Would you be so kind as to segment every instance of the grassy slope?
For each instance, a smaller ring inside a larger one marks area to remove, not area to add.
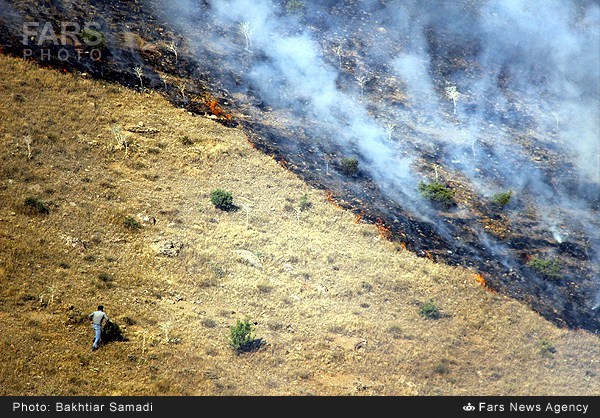
[[[354,216],[328,203],[323,193],[307,186],[268,157],[252,148],[241,132],[174,108],[158,94],[140,94],[115,86],[48,70],[5,56],[0,57],[0,309],[0,395],[61,395],[66,394],[153,395],[421,395],[598,394],[598,337],[585,332],[558,329],[521,304],[488,291],[476,282],[473,272],[434,263],[415,256],[381,238],[373,226],[354,222]],[[90,352],[93,331],[83,317],[102,302],[109,316],[125,327],[129,341],[110,343],[94,353]],[[267,343],[258,351],[237,356],[228,345],[229,327],[245,316],[257,322],[255,334]],[[215,209],[209,201],[210,190],[219,187],[232,191],[240,210],[227,213]],[[158,256],[152,243],[168,239],[184,244],[177,257]],[[141,214],[154,217],[157,224],[147,223],[137,232],[123,227],[124,216]],[[432,299],[445,315],[436,320],[420,317],[418,304]],[[23,203],[30,195],[50,204],[48,215],[32,213]],[[117,146],[112,128],[116,123],[123,127],[130,145],[127,155]],[[159,132],[133,133],[124,129],[140,123]],[[313,205],[304,211],[296,211],[304,194]],[[32,158],[28,159],[24,135],[32,138]],[[542,341],[549,341],[557,352],[542,351]],[[181,143],[184,135],[195,142],[191,146]],[[252,251],[258,262],[247,255],[236,250]]]

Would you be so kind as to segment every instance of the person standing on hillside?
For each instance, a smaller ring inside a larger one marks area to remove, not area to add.
[[[101,337],[102,326],[104,321],[109,322],[110,320],[106,313],[104,311],[104,305],[99,305],[96,311],[93,312],[88,315],[88,319],[89,319],[95,332],[95,337],[92,348],[92,352],[98,349],[98,345],[100,341]]]

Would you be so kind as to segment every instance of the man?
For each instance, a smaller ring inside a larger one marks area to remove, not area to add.
[[[99,304],[97,310],[88,315],[90,321],[95,332],[95,337],[94,342],[92,347],[92,351],[98,350],[98,345],[100,341],[101,336],[102,326],[104,321],[109,322],[110,320],[104,311],[104,306]]]

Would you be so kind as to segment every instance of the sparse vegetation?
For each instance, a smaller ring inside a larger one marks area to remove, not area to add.
[[[550,280],[559,280],[563,278],[562,269],[560,262],[554,259],[545,259],[534,257],[526,264],[531,268],[543,277]]]
[[[49,214],[50,210],[48,204],[39,199],[35,197],[28,197],[29,198],[26,198],[24,203],[28,207],[33,211],[40,214]]]
[[[180,141],[181,143],[186,146],[190,146],[194,144],[194,141],[186,135],[182,137],[181,136]]]
[[[210,199],[212,203],[215,207],[224,211],[229,211],[234,208],[233,201],[233,197],[231,193],[225,190],[221,189],[216,189],[211,192]]]
[[[133,216],[127,215],[129,216],[126,216],[123,222],[124,226],[129,229],[134,230],[142,229],[141,228],[142,226],[140,222],[136,220]]]
[[[299,207],[301,211],[304,211],[311,207],[312,203],[309,200],[307,194],[304,194],[300,200]]]
[[[434,366],[433,371],[434,374],[445,375],[449,374],[451,370],[450,371],[449,363],[447,359],[442,359],[439,363]]]
[[[440,310],[431,299],[429,301],[422,303],[419,309],[419,311],[420,315],[427,319],[439,319],[441,316],[441,312]]]
[[[398,339],[402,338],[403,334],[401,327],[398,325],[391,325],[387,330],[387,331],[394,339]]]
[[[345,157],[347,158],[342,158],[340,161],[340,168],[343,174],[344,174],[348,176],[355,176],[358,172],[359,166],[359,162],[357,158],[351,158]]]
[[[80,32],[79,37],[86,46],[95,48],[99,49],[103,49],[107,46],[105,34],[102,32],[94,30],[88,27],[86,27]]]
[[[439,181],[437,180],[430,183],[426,183],[421,181],[418,186],[420,192],[423,197],[429,200],[442,205],[447,208],[455,205],[455,190]]]
[[[496,205],[502,208],[508,204],[510,200],[512,195],[512,191],[510,190],[506,192],[502,192],[494,194],[491,198],[491,202]]]
[[[239,354],[240,353],[249,350],[255,338],[254,333],[254,324],[248,319],[244,319],[243,321],[238,319],[235,326],[230,327],[230,334],[229,339],[231,347]]]
[[[99,274],[98,277],[102,282],[107,283],[111,282],[113,279],[111,275],[105,272],[103,272]]]
[[[556,352],[556,349],[552,343],[546,338],[542,338],[539,343],[540,354],[544,357],[548,358],[552,358]]]
[[[123,331],[119,325],[114,321],[110,321],[105,323],[102,329],[101,340],[104,344],[115,341],[126,341],[127,339],[123,333]]]

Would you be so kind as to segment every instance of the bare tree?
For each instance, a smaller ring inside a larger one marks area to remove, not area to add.
[[[360,87],[361,91],[361,94],[364,94],[364,87],[368,79],[367,75],[363,74],[361,74],[356,77],[357,82]]]
[[[445,92],[448,99],[452,100],[453,104],[454,114],[456,114],[456,107],[457,101],[461,95],[458,91],[456,86],[452,85],[453,86],[446,87]]]
[[[335,46],[332,50],[336,55],[338,58],[338,65],[340,69],[342,66],[342,61],[343,49],[341,45],[342,44]]]
[[[140,82],[140,86],[143,90],[143,82],[142,78],[143,72],[142,68],[140,66],[136,66],[134,69],[134,71],[135,75],[139,78]]]
[[[169,79],[167,75],[162,73],[158,75],[160,76],[160,77],[163,82],[165,91],[167,91],[167,83]]]
[[[123,134],[121,126],[117,124],[115,124],[111,129],[116,141],[118,149],[119,148],[123,148],[125,152],[125,157],[129,156],[128,155],[129,144],[125,135],[126,134]]]
[[[254,205],[251,202],[251,201],[245,198],[239,196],[238,200],[241,200],[245,203],[241,203],[241,207],[244,209],[246,216],[246,228],[249,228],[249,214]]]
[[[251,26],[249,22],[241,22],[239,28],[241,33],[244,37],[245,39],[246,45],[245,49],[250,52],[251,42],[251,34],[252,30]]]
[[[556,130],[558,133],[559,127],[559,121],[560,113],[557,111],[552,111],[550,114],[554,117],[556,124]]]
[[[330,155],[326,154],[325,155],[325,170],[327,175],[329,175],[329,165],[332,158]]]
[[[179,91],[182,96],[182,98],[185,102],[187,100],[185,95],[186,87],[187,89],[187,84],[183,81],[178,83],[177,87]]]
[[[32,149],[33,141],[30,135],[26,135],[24,138],[25,145],[27,146],[28,158],[29,159],[33,158],[32,157]]]
[[[177,63],[178,59],[178,50],[177,45],[175,41],[171,41],[166,44],[166,45],[169,50],[174,54],[175,58],[175,62]]]
[[[391,141],[392,137],[392,134],[395,129],[397,125],[391,122],[388,122],[386,125],[386,131],[388,135],[388,141]]]

